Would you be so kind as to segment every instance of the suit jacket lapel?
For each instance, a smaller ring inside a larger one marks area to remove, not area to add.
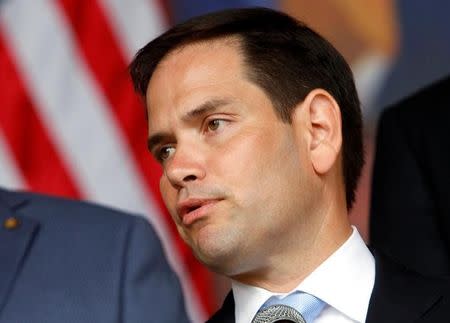
[[[235,313],[234,298],[232,292],[229,292],[223,303],[222,307],[206,322],[208,323],[235,323]]]
[[[368,323],[375,323],[382,322],[386,323],[403,322],[420,322],[422,317],[431,310],[441,305],[442,296],[439,283],[430,283],[430,279],[426,279],[418,274],[409,271],[404,267],[394,263],[387,259],[383,256],[375,252],[376,266],[376,276],[374,289],[371,298],[366,321]]]
[[[444,298],[441,288],[442,281],[437,279],[434,281],[429,278],[425,278],[415,273],[409,271],[404,267],[393,262],[374,251],[376,262],[376,276],[374,289],[371,298],[367,316],[366,323],[374,323],[421,322],[426,315],[439,308],[444,302],[441,302]],[[234,299],[231,291],[227,296],[222,306],[206,323],[235,323],[234,308]]]
[[[26,202],[23,197],[0,190],[0,257],[1,261],[0,270],[0,313],[6,303],[8,295],[20,270],[26,255],[27,251],[31,245],[32,240],[38,228],[38,222],[30,218],[22,217],[17,213],[16,209],[21,205]],[[5,220],[10,217],[15,217],[20,221],[17,228],[8,229],[4,227]]]

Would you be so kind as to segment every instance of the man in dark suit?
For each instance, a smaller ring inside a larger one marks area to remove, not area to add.
[[[232,292],[211,322],[272,322],[288,319],[295,322],[445,322],[450,314],[448,284],[412,273],[369,250],[356,229],[349,224],[348,213],[354,200],[355,189],[363,163],[362,126],[360,106],[350,68],[341,55],[324,39],[305,25],[284,14],[268,9],[254,8],[223,11],[197,17],[176,26],[151,42],[139,51],[130,67],[135,87],[146,103],[149,129],[148,148],[164,169],[160,182],[162,196],[181,235],[201,261],[214,271],[232,279]]]
[[[144,218],[85,203],[33,194],[8,191],[0,189],[0,323],[43,322],[47,323],[158,322],[188,322],[178,279],[168,265],[155,232]]]
[[[450,141],[449,131],[450,109],[450,77],[447,77],[384,111],[379,121],[373,177],[371,212],[370,241],[372,245],[399,260],[409,267],[423,273],[435,275],[450,275]]]

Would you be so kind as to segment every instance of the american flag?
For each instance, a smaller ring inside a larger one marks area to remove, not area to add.
[[[160,168],[145,149],[146,128],[143,104],[134,93],[126,67],[136,51],[166,28],[168,13],[162,0],[0,0],[0,185],[9,188],[25,189],[68,197],[85,199],[146,215],[159,234],[170,262],[181,279],[189,313],[194,322],[202,321],[213,311],[212,276],[195,259],[179,237],[164,207],[158,191]]]

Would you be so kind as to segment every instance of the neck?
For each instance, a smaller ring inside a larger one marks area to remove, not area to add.
[[[283,293],[289,292],[295,288],[322,263],[338,249],[350,236],[352,232],[351,226],[348,220],[347,211],[345,207],[339,213],[333,206],[328,209],[333,212],[326,212],[321,216],[309,217],[315,221],[304,226],[307,230],[303,229],[287,246],[283,246],[283,252],[276,252],[260,266],[256,269],[235,275],[231,278],[243,284],[255,286],[274,292]]]

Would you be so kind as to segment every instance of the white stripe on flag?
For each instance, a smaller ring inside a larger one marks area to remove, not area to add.
[[[37,108],[62,157],[69,166],[82,192],[90,199],[138,212],[147,211],[148,207],[140,179],[137,175],[123,139],[119,134],[113,117],[103,96],[85,64],[77,53],[77,47],[73,37],[61,13],[48,1],[12,1],[5,4],[1,13],[6,32],[6,36],[18,60],[17,64],[27,89]]]
[[[0,186],[11,189],[24,189],[26,186],[25,181],[20,171],[17,167],[12,157],[13,155],[9,148],[9,146],[6,141],[4,135],[3,131],[0,129],[0,177]]]
[[[105,13],[110,17],[109,21],[115,32],[124,51],[125,56],[128,62],[136,54],[137,50],[164,31],[166,25],[161,8],[156,3],[157,0],[129,0],[125,1],[121,0],[99,0],[99,2],[105,10]]]

